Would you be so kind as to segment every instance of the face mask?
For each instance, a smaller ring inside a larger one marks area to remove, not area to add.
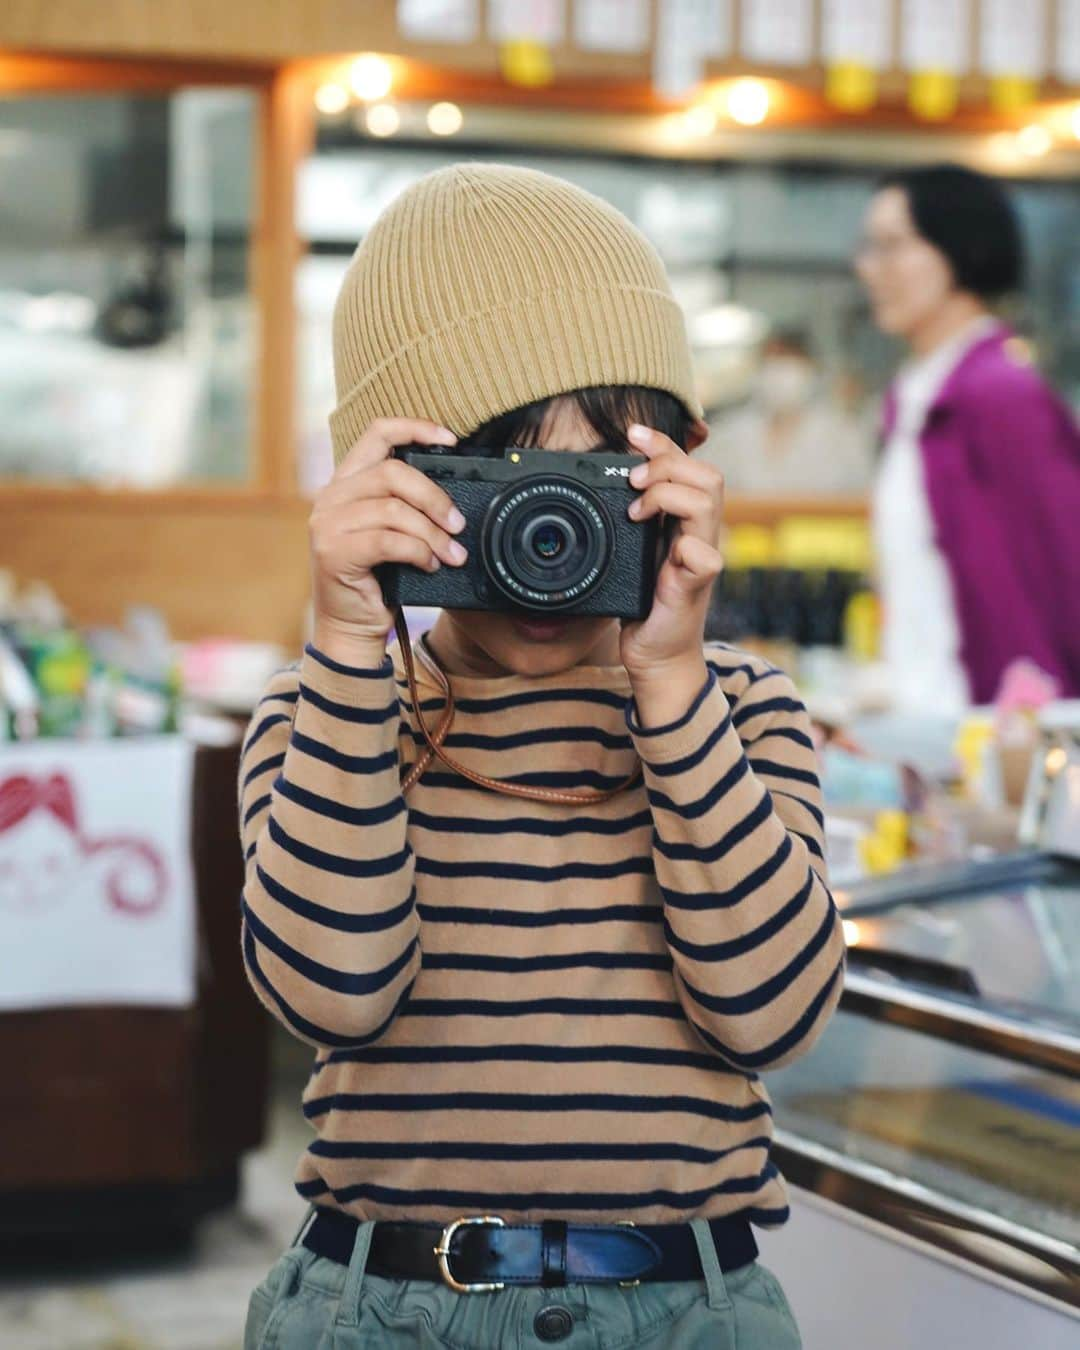
[[[805,404],[812,394],[815,382],[815,373],[813,367],[799,357],[767,357],[762,363],[755,379],[755,394],[758,402],[769,411],[782,412],[795,410]]]

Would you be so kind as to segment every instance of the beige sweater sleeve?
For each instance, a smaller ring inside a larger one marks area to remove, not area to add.
[[[321,1048],[365,1045],[377,1039],[393,1021],[420,969],[419,919],[415,902],[413,854],[406,840],[407,813],[399,782],[399,705],[390,655],[379,670],[349,670],[307,647],[300,664],[273,678],[249,725],[241,756],[239,799],[246,874],[242,906],[242,940],[245,965],[254,990],[271,1013],[299,1038]]]
[[[808,716],[788,676],[761,663],[731,704],[720,684],[723,657],[719,654],[708,664],[709,678],[686,716],[664,728],[642,729],[632,700],[626,718],[642,761],[654,826],[652,855],[664,902],[664,927],[675,968],[675,984],[685,1013],[705,1043],[734,1068],[750,1072],[778,1067],[806,1052],[823,1029],[840,996],[845,963],[842,923],[827,885],[821,798]]]

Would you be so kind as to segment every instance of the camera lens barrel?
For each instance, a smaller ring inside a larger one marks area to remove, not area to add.
[[[602,582],[614,557],[615,535],[609,513],[601,498],[583,484],[567,478],[547,475],[515,483],[492,498],[481,531],[481,559],[493,585],[508,599],[533,609],[554,610],[578,604]]]

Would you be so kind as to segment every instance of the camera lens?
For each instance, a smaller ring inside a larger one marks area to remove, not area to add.
[[[569,478],[543,476],[516,483],[492,499],[481,534],[482,558],[493,583],[505,596],[533,610],[553,610],[575,606],[604,579],[614,553],[614,532],[605,506],[593,491]]]
[[[531,521],[522,533],[522,545],[540,565],[553,565],[559,562],[569,545],[569,537],[563,521],[557,517],[545,516]]]

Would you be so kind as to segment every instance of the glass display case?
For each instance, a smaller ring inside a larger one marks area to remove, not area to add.
[[[841,900],[849,946],[849,968],[841,1008],[811,1053],[767,1078],[778,1121],[776,1159],[796,1194],[805,1192],[952,1265],[967,1268],[1011,1295],[1043,1305],[1037,1316],[1077,1321],[1070,1334],[1080,1336],[1080,865],[1032,850],[983,863],[914,869],[852,888]],[[1048,1324],[1029,1344],[1058,1345]]]

